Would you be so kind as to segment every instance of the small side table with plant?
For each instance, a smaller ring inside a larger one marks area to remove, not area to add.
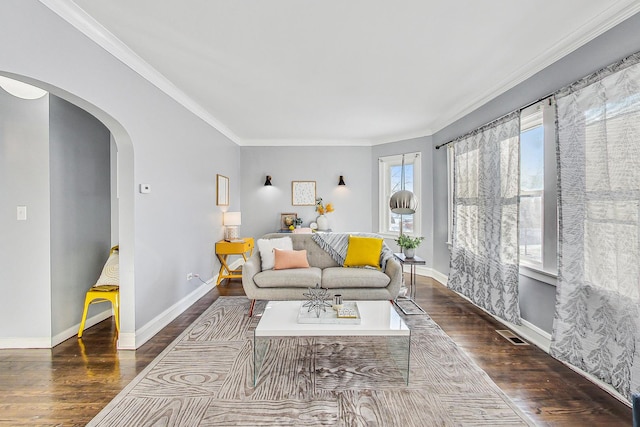
[[[404,314],[426,314],[425,310],[415,301],[416,291],[415,279],[417,266],[426,264],[425,260],[419,257],[415,256],[415,250],[421,243],[425,237],[412,237],[401,234],[395,241],[401,249],[403,253],[398,253],[394,254],[395,258],[403,265],[403,272],[405,264],[410,266],[410,280],[408,290],[408,295],[405,295],[407,288],[394,300],[395,303]],[[404,288],[404,279],[403,286]]]

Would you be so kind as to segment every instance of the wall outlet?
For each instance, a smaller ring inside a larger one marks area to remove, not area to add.
[[[192,280],[194,278],[194,274],[192,273],[188,273],[187,276],[187,280]]]

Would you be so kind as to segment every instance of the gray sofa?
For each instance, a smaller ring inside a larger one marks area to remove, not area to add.
[[[251,316],[255,300],[304,300],[308,288],[320,283],[321,287],[329,289],[329,295],[341,294],[344,300],[393,300],[397,296],[402,284],[402,268],[399,262],[393,258],[388,260],[384,272],[375,269],[342,267],[323,249],[312,239],[312,234],[290,234],[272,233],[261,237],[264,239],[281,238],[285,236],[291,237],[294,250],[307,250],[307,258],[311,268],[305,268],[281,270],[261,270],[261,260],[257,248],[243,266],[242,271],[242,281],[244,290],[248,298],[252,300],[250,314]]]

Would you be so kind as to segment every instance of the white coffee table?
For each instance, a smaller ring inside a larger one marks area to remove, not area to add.
[[[386,337],[390,347],[393,348],[392,355],[407,384],[409,379],[410,341],[411,331],[390,302],[386,301],[357,301],[361,319],[361,324],[325,324],[297,323],[298,314],[302,301],[269,301],[254,332],[254,385],[256,385],[269,340],[275,337],[293,337],[314,336],[343,337],[341,336],[358,337],[380,336]]]

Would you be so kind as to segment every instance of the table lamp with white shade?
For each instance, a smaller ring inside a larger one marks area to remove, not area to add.
[[[225,232],[225,240],[229,241],[233,240],[238,239],[238,226],[241,225],[241,212],[223,212],[223,225],[226,227]]]

